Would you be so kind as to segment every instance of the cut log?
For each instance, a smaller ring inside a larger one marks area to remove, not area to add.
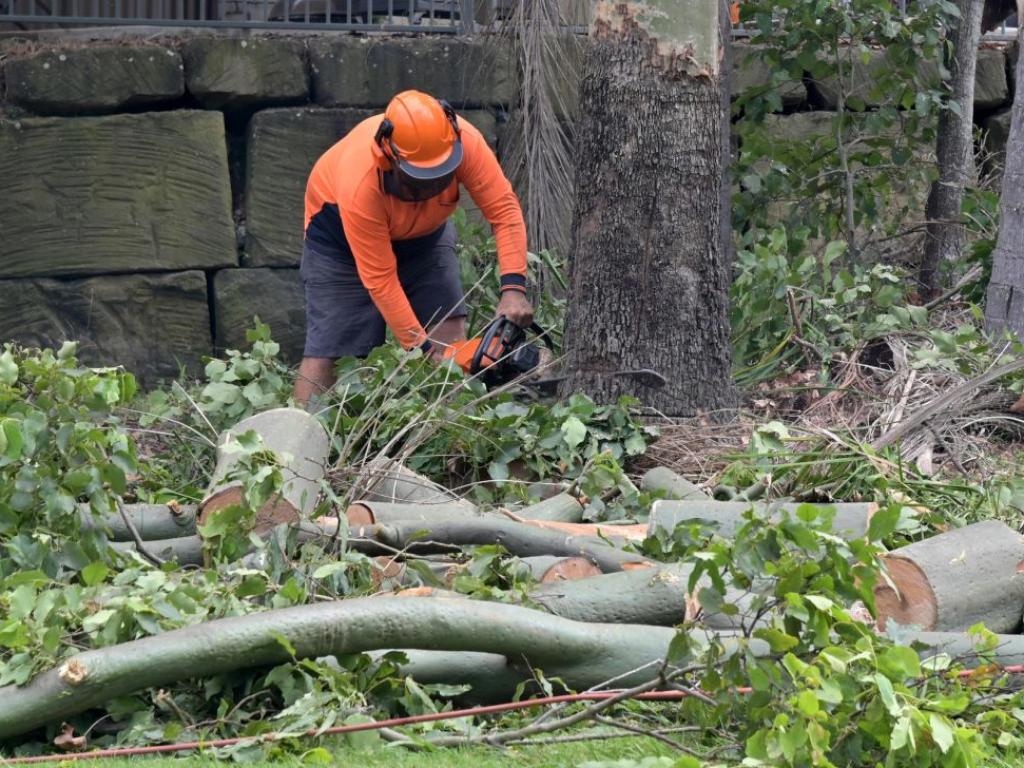
[[[642,556],[626,552],[599,539],[592,537],[565,535],[559,532],[500,518],[480,518],[476,520],[448,520],[430,524],[428,528],[417,522],[399,521],[387,526],[375,526],[360,531],[352,530],[352,536],[367,535],[395,549],[417,548],[419,541],[454,546],[501,544],[512,554],[522,557],[541,555],[556,555],[566,557],[582,556],[592,562],[604,573],[626,570],[630,567],[647,567],[651,564]]]
[[[558,583],[566,581],[574,581],[603,575],[602,571],[588,559],[581,557],[535,556],[516,559],[531,577],[542,583]]]
[[[203,541],[201,537],[196,535],[173,538],[145,541],[145,548],[148,553],[162,560],[180,565],[204,565],[203,548]],[[137,546],[134,541],[110,542],[111,548],[123,552],[138,551]]]
[[[583,518],[584,507],[576,497],[569,493],[562,492],[544,500],[516,511],[516,516],[526,520],[536,520],[553,521],[569,523],[579,523]]]
[[[382,457],[366,463],[356,478],[354,497],[363,500],[381,502],[431,504],[457,504],[469,510],[476,510],[475,504],[459,497],[450,490],[388,458]]]
[[[177,507],[164,504],[138,504],[124,504],[125,512],[136,528],[143,540],[151,540],[175,538],[196,534],[196,505],[184,505]],[[107,532],[111,541],[118,542],[132,541],[133,537],[119,512],[112,513],[97,517],[91,511],[89,504],[84,503],[78,505],[83,530],[99,528]]]
[[[470,600],[420,599],[385,600],[361,598],[270,611],[221,619],[75,655],[23,686],[0,686],[0,739],[12,738],[46,725],[58,725],[71,716],[141,690],[246,669],[276,665],[293,660],[397,648],[480,652],[504,655],[558,677],[574,689],[586,689],[622,675],[615,683],[626,688],[652,680],[676,632],[665,627],[581,623],[519,606]],[[730,637],[724,639],[730,651],[744,646],[762,656],[769,650],[764,642]],[[710,635],[694,632],[694,640],[706,642]]]
[[[1002,633],[1015,632],[1020,626],[1024,600],[1024,537],[1000,521],[989,520],[944,533],[890,552],[883,559],[891,585],[880,579],[874,590],[879,623],[883,629],[889,619],[926,630],[951,631],[965,630],[980,622],[993,632]]]
[[[530,591],[529,600],[548,611],[562,617],[584,622],[627,623],[673,626],[681,623],[687,619],[687,583],[691,570],[690,566],[668,565],[648,569],[627,571],[562,583],[543,584]]]
[[[524,524],[548,530],[557,531],[576,536],[587,536],[617,540],[624,542],[633,541],[633,542],[642,541],[648,537],[649,524],[606,524],[572,523],[547,520],[524,519],[518,520]]]
[[[456,519],[477,519],[483,514],[460,500],[443,503],[397,503],[366,500],[361,500],[349,506],[345,513],[350,525],[371,525],[375,523],[385,524],[400,520],[428,523],[439,520]]]
[[[656,467],[647,471],[642,477],[640,483],[640,488],[645,491],[661,491],[666,493],[670,499],[685,500],[706,500],[710,497],[697,486],[677,473],[665,467]]]
[[[281,464],[284,483],[281,492],[268,501],[257,513],[256,533],[265,533],[281,523],[293,523],[309,518],[315,508],[320,492],[320,482],[325,477],[330,445],[329,435],[315,416],[297,408],[277,408],[246,418],[221,435],[217,452],[217,464],[210,488],[199,509],[199,523],[203,524],[212,512],[243,502],[243,487],[241,482],[226,479],[236,467],[241,454],[227,448],[232,438],[251,430],[258,434],[266,448],[273,452]]]
[[[695,501],[658,500],[651,507],[649,535],[653,535],[658,530],[672,531],[679,523],[699,521],[717,525],[717,531],[722,537],[731,538],[745,523],[744,515],[753,508],[758,516],[768,520],[780,520],[784,511],[792,515],[801,503],[759,502]],[[831,531],[848,540],[866,537],[871,516],[878,510],[875,503],[838,503],[830,505],[819,504],[813,505],[824,509],[831,508],[835,510]]]

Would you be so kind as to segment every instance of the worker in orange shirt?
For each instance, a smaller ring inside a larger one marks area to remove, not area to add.
[[[442,360],[453,343],[465,339],[465,308],[453,225],[448,220],[459,199],[459,185],[464,186],[492,226],[497,245],[502,294],[496,311],[524,328],[532,322],[533,309],[526,297],[527,254],[526,229],[518,199],[483,136],[447,104],[419,91],[405,91],[392,98],[385,111],[361,122],[319,158],[309,177],[305,199],[305,237],[301,268],[306,303],[306,337],[304,353],[293,395],[301,404],[335,384],[335,359],[344,356],[364,356],[384,342],[386,326],[405,349],[421,348],[431,359]]]

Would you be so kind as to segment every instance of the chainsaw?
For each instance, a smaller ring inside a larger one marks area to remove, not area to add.
[[[503,316],[499,315],[487,326],[479,337],[459,342],[450,347],[448,355],[469,376],[479,378],[489,389],[513,383],[520,384],[546,396],[556,394],[558,384],[565,379],[566,375],[543,378],[537,376],[553,362],[557,353],[549,333],[535,322],[525,329]],[[643,385],[658,388],[667,383],[662,375],[649,369],[614,372],[614,376],[628,376],[636,379]],[[528,339],[531,334],[542,342],[542,346]]]

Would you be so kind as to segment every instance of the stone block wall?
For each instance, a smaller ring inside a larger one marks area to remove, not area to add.
[[[501,125],[518,100],[511,52],[493,42],[445,37],[196,34],[145,40],[0,40],[0,340],[42,345],[80,339],[83,359],[92,364],[124,363],[148,384],[177,373],[181,365],[196,371],[203,356],[245,344],[244,332],[255,314],[269,324],[290,361],[300,357],[304,333],[302,286],[299,274],[305,180],[316,158],[358,121],[382,108],[394,92],[417,87],[448,99],[502,154]],[[986,48],[979,55],[976,119],[987,131],[986,146],[997,154],[1006,143],[1013,85],[1006,51]],[[772,120],[780,141],[820,129],[836,106],[830,84],[795,81],[780,86],[782,112]],[[734,44],[734,94],[770,85],[754,51]],[[870,104],[871,68],[883,64],[881,52],[854,75]],[[567,106],[566,121],[575,119],[574,83],[551,83]]]
[[[357,122],[381,110],[394,92],[417,87],[446,98],[497,147],[498,125],[514,105],[516,88],[506,49],[492,42],[445,37],[283,36],[195,34],[152,41],[0,41],[0,341],[53,346],[68,338],[80,340],[83,361],[93,364],[123,363],[147,384],[178,374],[180,366],[196,371],[205,355],[245,344],[245,332],[255,314],[268,324],[290,362],[300,358],[304,335],[304,308],[300,273],[304,183],[315,160]]]

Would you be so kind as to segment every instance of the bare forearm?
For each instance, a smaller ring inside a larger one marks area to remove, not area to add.
[[[332,387],[336,380],[334,368],[335,360],[331,358],[319,358],[305,357],[301,362],[293,390],[293,397],[300,405],[305,406],[311,397],[325,394]]]

